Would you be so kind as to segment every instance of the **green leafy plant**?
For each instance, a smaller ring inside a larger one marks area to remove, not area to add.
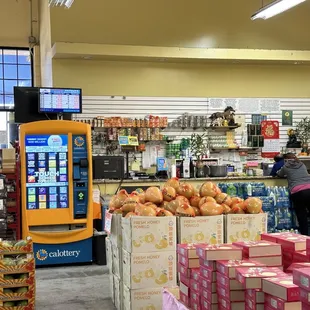
[[[190,149],[192,154],[196,157],[197,161],[201,161],[202,156],[205,154],[207,148],[207,144],[205,142],[206,134],[198,134],[194,133],[196,134],[192,134],[190,140]]]
[[[308,144],[310,137],[310,120],[307,116],[300,121],[301,122],[296,123],[296,135],[300,140],[302,143],[303,144]]]

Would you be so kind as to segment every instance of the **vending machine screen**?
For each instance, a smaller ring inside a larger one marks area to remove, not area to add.
[[[68,135],[26,135],[25,140],[26,162],[26,184],[27,210],[69,208],[68,181]]]

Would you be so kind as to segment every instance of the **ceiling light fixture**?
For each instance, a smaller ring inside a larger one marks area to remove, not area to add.
[[[70,8],[74,1],[75,0],[48,0],[49,2],[49,6],[65,6],[66,8]]]
[[[251,17],[252,20],[259,19],[263,19],[265,20],[284,12],[306,1],[307,0],[277,0],[266,6],[261,9],[253,15]]]

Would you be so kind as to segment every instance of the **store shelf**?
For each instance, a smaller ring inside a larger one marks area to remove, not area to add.
[[[210,126],[205,128],[208,130],[219,131],[228,131],[236,129],[240,127],[241,126]]]

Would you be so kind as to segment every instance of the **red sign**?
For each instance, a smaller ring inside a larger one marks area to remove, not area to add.
[[[279,125],[279,121],[268,120],[266,121],[262,121],[261,124],[261,130],[262,134],[264,137],[264,146],[262,150],[262,157],[268,158],[272,158],[280,152],[280,140]]]

